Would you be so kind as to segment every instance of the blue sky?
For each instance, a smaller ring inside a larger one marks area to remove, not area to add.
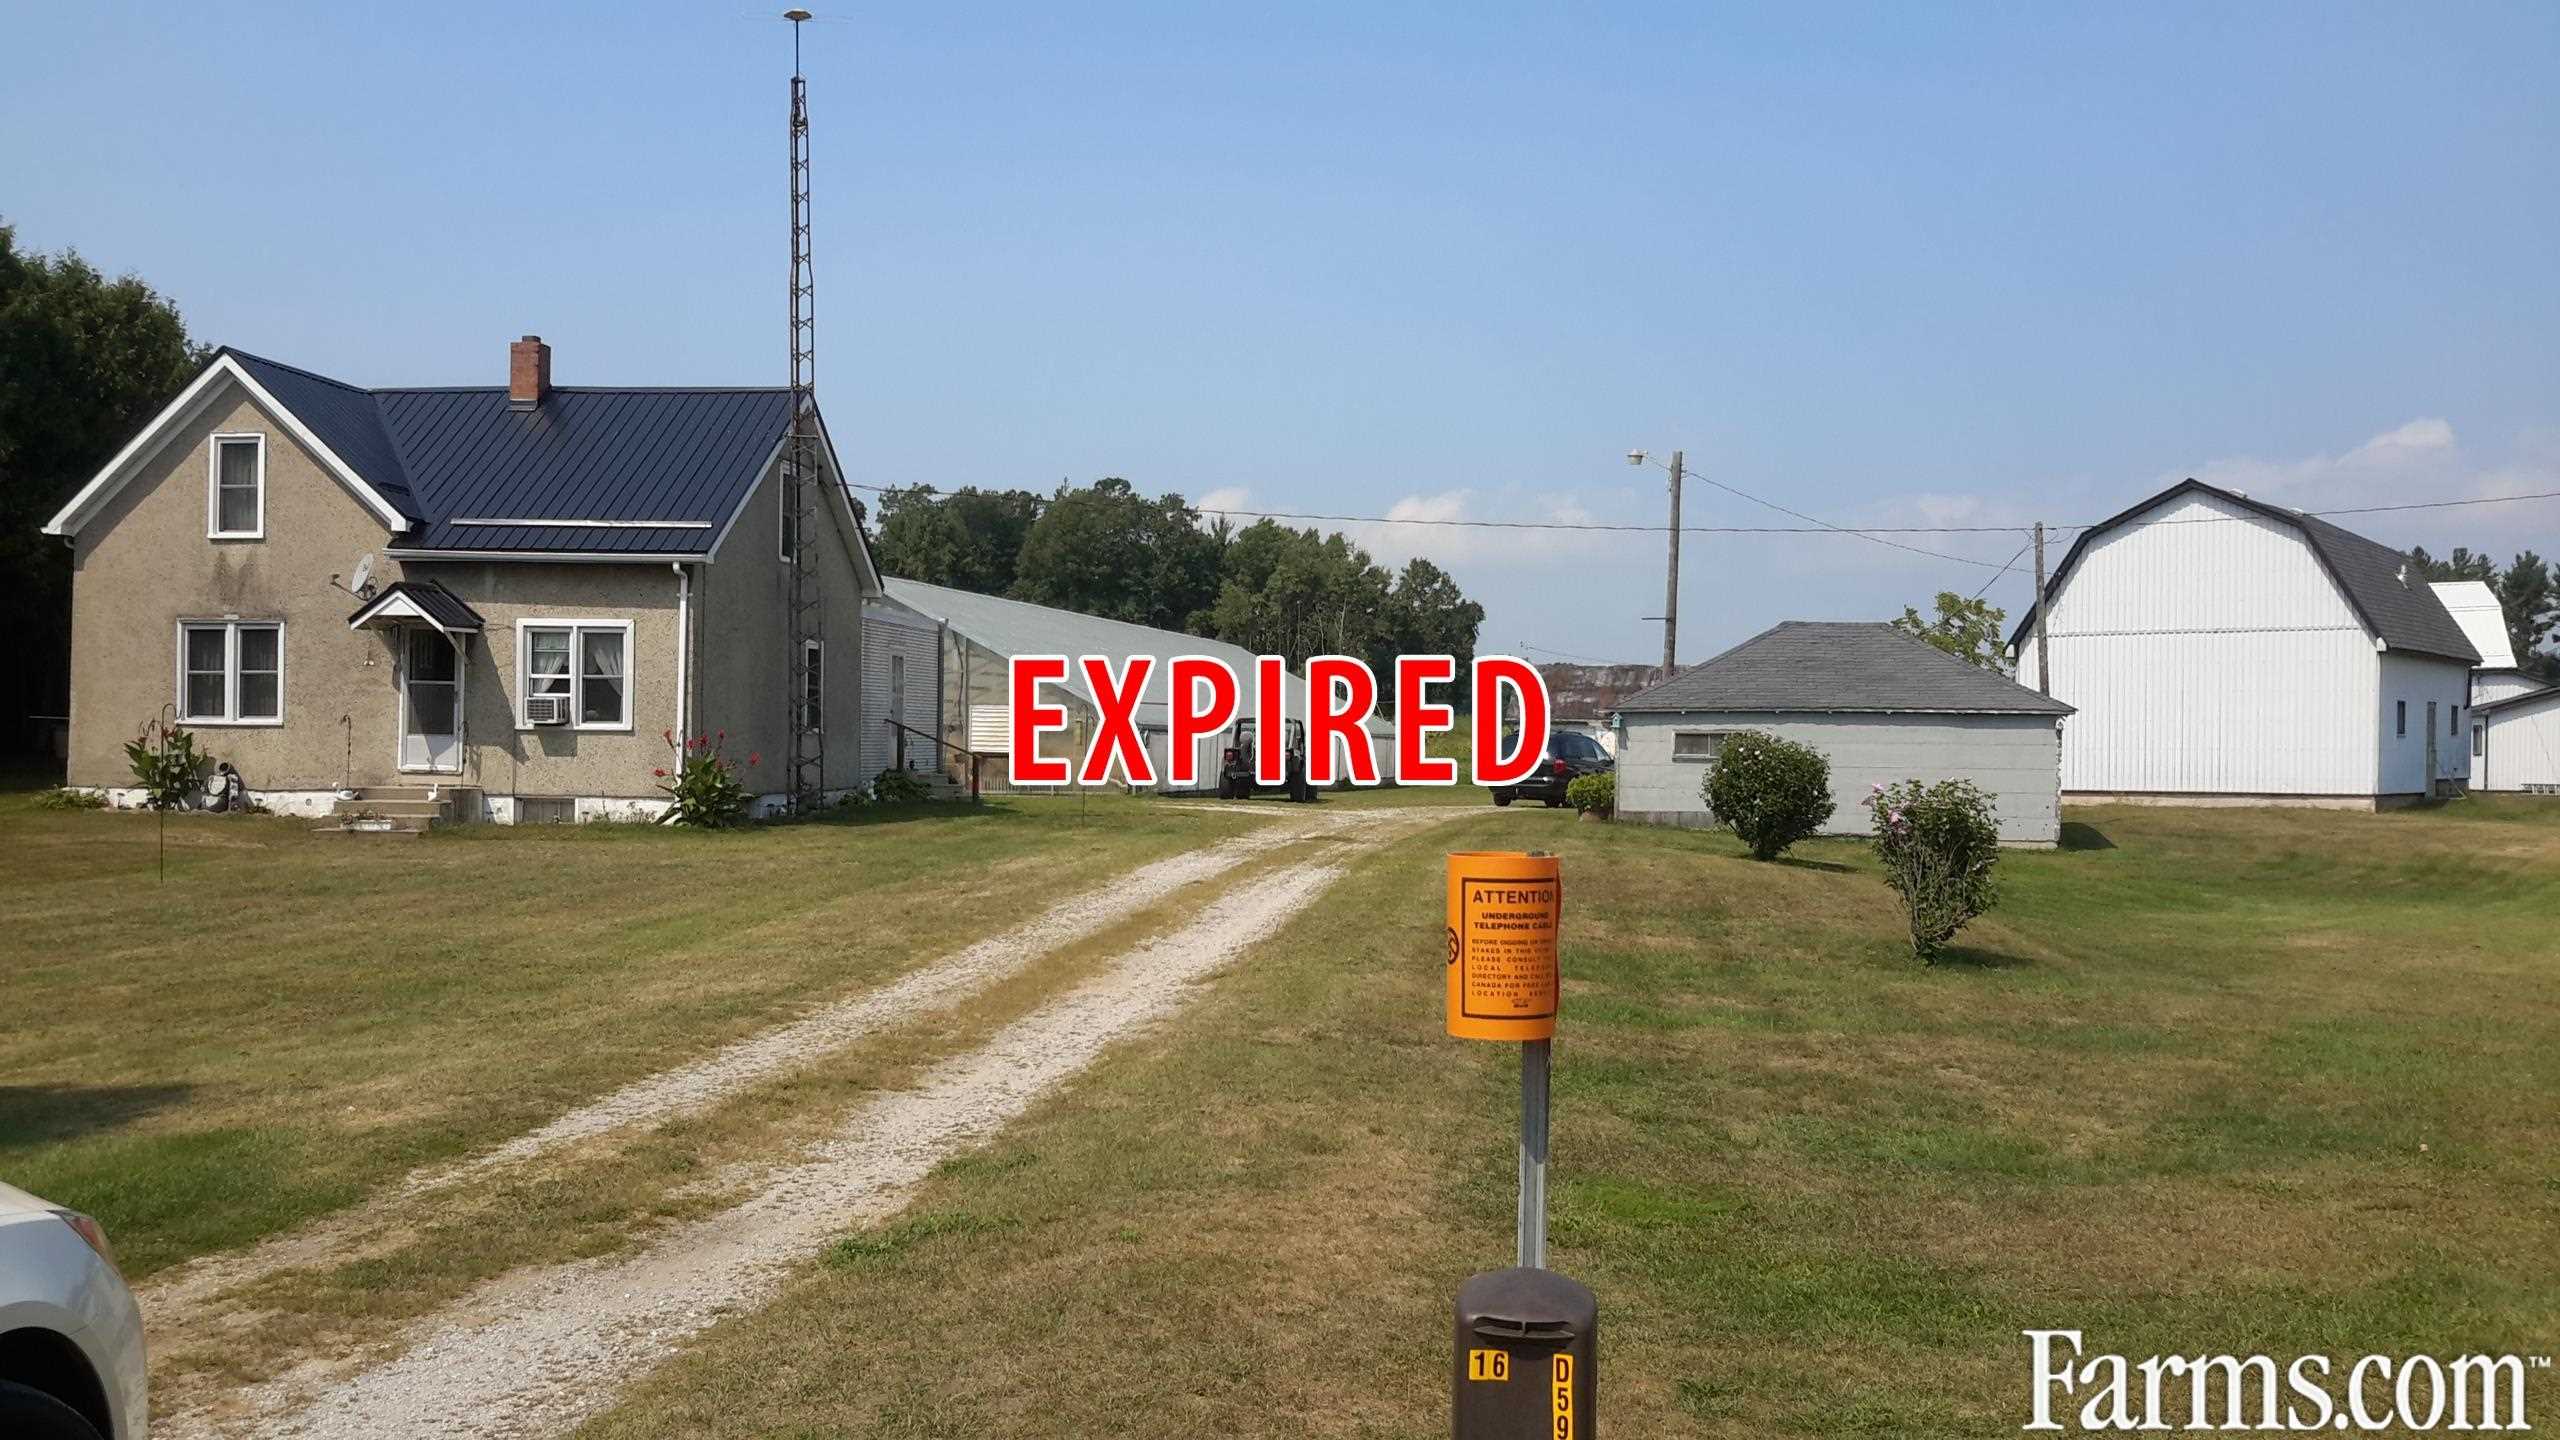
[[[1684,446],[1694,471],[1844,524],[2085,522],[2191,472],[2311,508],[2560,488],[2560,6],[1924,7],[989,5],[824,9],[806,33],[815,133],[822,402],[858,481],[1041,487],[1103,475],[1269,510],[1659,522],[1662,476],[1618,457]],[[508,338],[544,333],[561,383],[777,383],[783,376],[785,26],[751,5],[365,6],[23,6],[1,25],[20,58],[0,99],[0,210],[36,248],[72,246],[177,298],[195,333],[365,383],[499,383]],[[1380,554],[1437,557],[1489,606],[1485,646],[1639,661],[1659,657],[1660,536],[1561,537],[1397,526],[1362,532]],[[1839,537],[1691,536],[1685,548],[1683,658],[1695,659],[1781,618],[1875,618],[1994,573]],[[2347,522],[2389,542],[2560,550],[2560,501]],[[1690,524],[1790,523],[1693,483]],[[2016,542],[1977,534],[1916,542],[1998,564]],[[1990,592],[2014,608],[2029,586],[2013,573]]]

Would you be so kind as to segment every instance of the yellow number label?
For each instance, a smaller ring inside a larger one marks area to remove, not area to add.
[[[1559,1353],[1553,1357],[1551,1392],[1553,1440],[1573,1440],[1575,1429],[1573,1394],[1573,1359],[1569,1354]]]
[[[1468,1377],[1471,1381],[1488,1382],[1508,1381],[1510,1355],[1507,1351],[1496,1349],[1470,1349],[1468,1357]]]

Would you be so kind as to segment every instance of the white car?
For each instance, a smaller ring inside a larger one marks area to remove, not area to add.
[[[139,1310],[113,1259],[104,1233],[94,1220],[0,1183],[0,1435],[13,1440],[143,1440],[146,1424],[145,1350]]]

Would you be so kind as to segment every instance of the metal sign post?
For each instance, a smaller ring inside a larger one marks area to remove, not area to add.
[[[1455,1037],[1519,1042],[1521,1058],[1516,1265],[1471,1277],[1458,1290],[1453,1328],[1452,1423],[1456,1440],[1586,1440],[1595,1433],[1597,1302],[1589,1288],[1546,1269],[1551,1053],[1561,994],[1557,947],[1561,910],[1561,874],[1557,858],[1543,853],[1463,852],[1447,856],[1447,1029]]]

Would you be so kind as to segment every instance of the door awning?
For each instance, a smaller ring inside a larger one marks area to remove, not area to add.
[[[389,628],[403,623],[422,622],[447,635],[478,634],[483,630],[483,618],[463,600],[434,581],[403,581],[394,583],[359,608],[349,619],[350,629]]]

